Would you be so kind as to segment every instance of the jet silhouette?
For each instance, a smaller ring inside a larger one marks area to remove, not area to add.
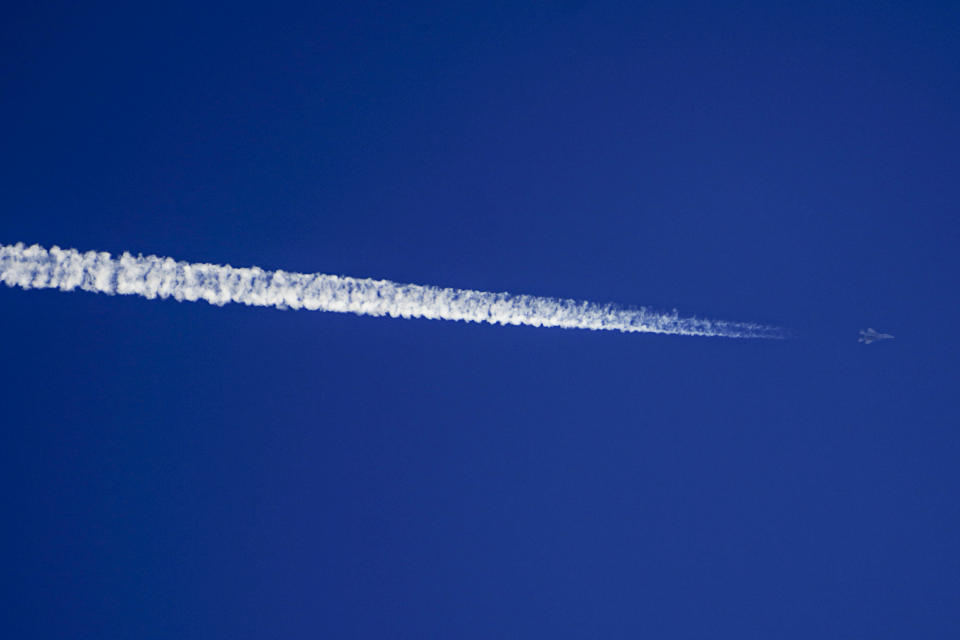
[[[894,336],[890,334],[880,333],[871,328],[859,332],[861,337],[859,338],[858,342],[869,344],[875,341],[894,339]]]

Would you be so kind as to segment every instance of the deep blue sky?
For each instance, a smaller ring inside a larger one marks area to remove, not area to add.
[[[960,411],[957,400],[960,149],[960,15],[955,3],[725,3],[566,3],[558,8],[525,8],[516,3],[316,4],[51,3],[8,6],[0,25],[0,241],[159,254],[183,259],[645,305],[715,318],[781,324],[798,335],[786,342],[751,342],[410,321],[1,288],[0,396],[4,590],[1,625],[11,637],[356,638],[494,637],[725,638],[954,638],[960,636]],[[898,335],[894,342],[859,346],[856,331],[869,326]]]

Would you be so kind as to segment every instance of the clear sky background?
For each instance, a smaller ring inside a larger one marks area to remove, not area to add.
[[[958,361],[960,18],[956,3],[572,3],[534,8],[516,3],[159,3],[50,3],[8,6],[0,23],[0,242],[167,255],[175,258],[678,309],[680,314],[783,325],[798,337],[780,342],[620,334],[390,319],[48,291],[0,290],[0,380],[3,627],[10,637],[266,638],[585,637],[628,638],[954,638],[960,636],[960,555]],[[869,326],[897,335],[894,342],[860,346],[856,332]]]

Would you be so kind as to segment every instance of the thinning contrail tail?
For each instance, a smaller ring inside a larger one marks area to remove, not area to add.
[[[396,283],[388,281],[317,274],[295,273],[177,261],[170,258],[126,254],[114,259],[108,252],[81,252],[21,244],[0,246],[0,279],[10,287],[35,288],[57,288],[63,291],[82,290],[111,294],[133,294],[153,299],[158,297],[192,301],[202,299],[214,305],[236,302],[256,306],[346,312],[363,315],[456,320],[502,324],[737,338],[784,338],[780,328],[754,324],[685,318],[641,308],[633,309],[574,300]]]

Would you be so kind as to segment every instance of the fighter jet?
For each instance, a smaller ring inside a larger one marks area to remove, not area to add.
[[[871,328],[859,331],[860,337],[858,342],[869,344],[875,341],[894,339],[893,335],[883,333],[879,333]]]

